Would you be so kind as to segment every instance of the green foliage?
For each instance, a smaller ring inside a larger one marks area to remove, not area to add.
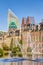
[[[20,54],[18,53],[22,51],[20,51],[20,48],[18,47],[14,47],[12,51],[13,56],[17,56],[21,57],[22,56],[21,52]]]
[[[13,46],[13,37],[11,40],[10,46],[10,50],[12,50]]]
[[[20,53],[19,52],[18,57],[22,57],[22,53]]]
[[[31,52],[30,54],[27,54],[27,56],[32,57],[32,56]]]
[[[3,57],[3,49],[0,48],[0,57]]]
[[[18,47],[14,47],[12,51],[14,53],[19,51],[19,48]]]
[[[7,52],[5,52],[4,55],[6,56],[10,53]]]
[[[18,55],[17,54],[16,52],[18,52],[20,50],[16,47],[15,46],[12,50],[13,57],[14,56]]]
[[[32,57],[32,52],[31,54],[32,50],[31,47],[28,47],[27,50],[27,56]]]
[[[19,42],[22,46],[22,40],[21,40]]]
[[[21,54],[17,54],[22,51],[20,50],[19,46],[15,47],[17,46],[13,46],[13,38],[11,39],[10,50],[12,51],[11,56],[23,56]],[[19,43],[22,44],[22,40],[20,40]]]
[[[7,45],[3,45],[3,50],[5,50],[9,51],[10,49]]]

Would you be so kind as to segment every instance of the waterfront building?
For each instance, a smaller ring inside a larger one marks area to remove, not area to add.
[[[36,25],[36,29],[35,30],[31,31],[31,38],[33,43],[32,43],[32,46],[31,46],[33,50],[32,50],[32,52],[34,54],[34,59],[35,57],[38,57],[38,58],[43,58],[43,22],[41,22],[39,25]],[[33,47],[32,46],[33,46]]]
[[[41,22],[41,23],[37,25],[36,26],[34,17],[26,17],[28,18],[24,20],[24,18],[22,19],[21,32],[21,36],[23,44],[23,48],[25,51],[26,53],[27,49],[27,48],[31,47],[32,51],[32,56],[33,54],[34,58],[42,58],[43,56],[43,18]],[[32,18],[34,19],[31,19]],[[26,21],[26,22],[25,23],[25,21]]]
[[[22,20],[21,31],[21,36],[23,44],[23,46],[22,46],[24,51],[22,52],[27,52],[28,50],[26,49],[30,48],[31,38],[31,33],[32,25],[33,25],[35,21],[34,22],[34,17],[30,17],[28,16],[27,18],[23,18]]]
[[[41,22],[42,23],[37,24],[36,26],[34,17],[29,17],[29,16],[26,18],[22,18],[22,24],[20,29],[20,27],[18,19],[16,15],[14,14],[13,13],[10,9],[8,12],[8,31],[6,32],[0,32],[0,47],[1,49],[3,45],[8,45],[6,46],[10,47],[10,44],[13,37],[13,46],[17,45],[16,46],[20,43],[17,41],[22,40],[22,52],[25,52],[25,54],[23,54],[23,57],[27,57],[27,52],[31,52],[33,54],[31,56],[34,58],[43,58],[43,18]],[[29,55],[29,57],[30,57],[30,56]]]

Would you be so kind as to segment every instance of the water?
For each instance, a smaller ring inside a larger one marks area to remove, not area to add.
[[[43,65],[43,58],[40,59],[36,59],[32,60],[34,59],[24,58],[1,58],[0,61],[0,65]]]
[[[32,59],[28,58],[2,58],[0,60],[0,65],[43,65],[43,58],[41,59],[42,58],[36,59],[38,58],[34,59],[30,58]],[[20,44],[19,44],[17,38],[15,41],[17,45],[19,45],[19,47],[23,53],[23,49],[22,49]],[[30,42],[31,43],[30,46],[33,46],[31,45],[32,43],[30,33],[29,35],[28,33]],[[36,48],[32,49],[33,53],[32,51],[33,55],[34,53],[33,49],[34,50]],[[10,57],[10,53],[9,52],[9,57]],[[27,57],[25,54],[24,57],[26,56]],[[25,48],[25,50],[26,50],[26,49]]]

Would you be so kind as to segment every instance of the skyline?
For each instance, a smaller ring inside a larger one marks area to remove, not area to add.
[[[22,17],[33,16],[35,17],[36,23],[40,23],[41,21],[42,18],[43,20],[43,0],[6,0],[8,1],[4,0],[0,0],[0,30],[2,30],[7,31],[8,29],[8,9],[10,8],[15,14],[18,18],[21,25]]]

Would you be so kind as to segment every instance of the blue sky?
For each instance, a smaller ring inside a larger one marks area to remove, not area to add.
[[[8,29],[8,9],[10,8],[16,15],[19,19],[20,25],[21,23],[22,17],[33,16],[35,17],[36,23],[42,22],[41,21],[42,18],[43,20],[43,0],[0,0],[0,30],[2,30],[7,31]]]

